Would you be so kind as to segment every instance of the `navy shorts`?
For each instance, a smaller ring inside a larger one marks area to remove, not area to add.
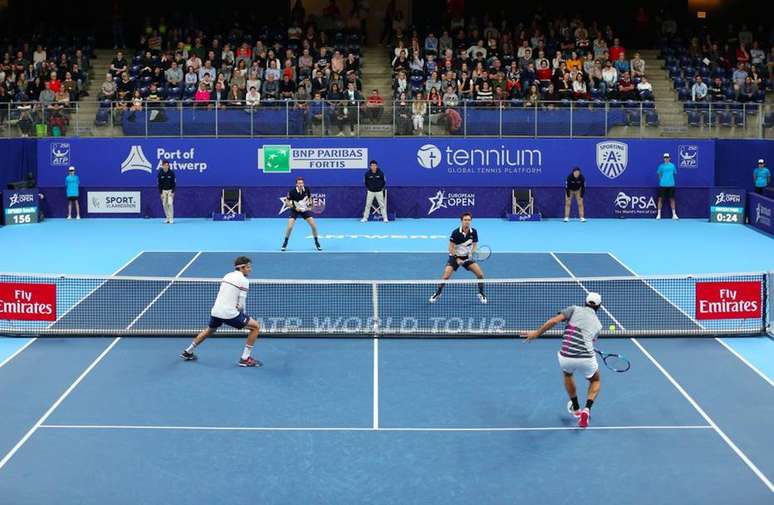
[[[463,259],[462,265],[465,269],[470,270],[470,266],[476,261],[468,257],[458,257],[450,256],[447,262],[448,266],[452,267],[455,272],[459,268],[460,264],[458,264],[457,259]]]
[[[79,198],[76,196],[68,196],[67,198],[69,202],[74,202],[78,201]]]
[[[294,219],[298,219],[300,217],[305,220],[312,217],[312,213],[309,211],[299,211],[292,209],[290,211],[290,218]]]
[[[658,192],[658,196],[662,198],[674,198],[675,196],[675,187],[673,186],[671,187],[660,187]]]
[[[248,315],[244,313],[240,313],[239,315],[231,319],[224,319],[213,316],[212,315],[208,327],[211,329],[216,329],[225,324],[234,328],[239,329],[243,329],[248,323],[250,319]]]

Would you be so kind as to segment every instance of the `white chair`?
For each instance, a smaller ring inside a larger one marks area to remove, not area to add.
[[[241,189],[237,188],[226,188],[222,189],[221,200],[221,213],[225,215],[241,214],[242,212],[241,208],[242,200]]]
[[[384,202],[384,209],[379,208],[379,202],[375,199],[372,201],[371,208],[369,211],[369,216],[378,215],[382,220],[386,217],[382,213],[382,209],[385,213],[387,208],[387,192],[386,188],[382,190]]]
[[[534,214],[534,200],[531,189],[512,189],[512,214],[519,216],[530,216]]]

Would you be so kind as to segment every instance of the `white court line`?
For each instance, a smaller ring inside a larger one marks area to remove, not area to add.
[[[714,428],[708,425],[644,425],[622,426],[594,426],[583,429],[576,426],[533,427],[505,427],[443,428],[398,427],[390,428],[346,427],[252,427],[222,426],[174,426],[152,425],[68,425],[44,424],[40,428],[51,429],[82,430],[148,430],[171,431],[225,431],[248,432],[252,431],[269,432],[285,432],[289,431],[312,432],[318,431],[339,432],[364,432],[375,431],[398,432],[519,432],[552,431],[613,430],[617,431],[634,430],[701,430]]]
[[[126,330],[131,329],[136,322],[150,309],[175,282],[173,279],[138,315],[127,327]],[[199,251],[195,255],[173,278],[176,279],[180,277],[187,269],[203,252]]]
[[[0,363],[0,369],[23,351],[33,343],[38,338],[32,338],[22,346]]]
[[[718,337],[714,339],[721,344],[725,348],[740,360],[746,365],[754,372],[762,378],[770,385],[774,388],[774,381],[752,364],[735,350]]]
[[[634,276],[638,278],[638,280],[644,284],[664,300],[685,316],[700,328],[700,329],[705,330],[706,328],[693,317],[690,315],[683,309],[675,304],[645,280],[639,278],[640,276],[625,264],[613,254],[608,252],[608,255],[620,265]]]
[[[47,329],[49,329],[87,298],[88,298],[108,281],[108,279],[106,279],[66,310],[53,322],[48,325]],[[1,368],[26,349],[38,339],[38,337],[33,337],[25,344],[1,363],[0,364],[0,368]],[[139,257],[146,251],[140,251],[117,269],[111,276],[119,275],[117,274],[135,261]]]
[[[582,284],[571,270],[557,257],[555,253],[551,252],[550,254],[554,259],[571,277],[588,295],[589,290]],[[615,324],[623,330],[627,329],[608,311],[603,302],[601,309],[608,315]]]
[[[774,494],[774,485],[758,468],[748,457],[717,425],[699,405],[673,377],[666,370],[634,337],[630,339],[640,350],[661,372],[684,397],[695,409],[723,440],[768,488]]]
[[[379,427],[379,350],[379,339],[375,337],[373,341],[374,360],[373,367],[373,429],[378,431]]]
[[[103,350],[100,354],[81,374],[54,403],[50,407],[43,415],[4,457],[0,462],[0,471],[16,453],[43,424],[58,407],[80,383],[113,348],[121,339],[121,337],[116,337],[107,348]]]

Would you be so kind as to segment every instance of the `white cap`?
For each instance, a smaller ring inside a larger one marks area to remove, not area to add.
[[[766,163],[765,162],[764,159],[759,159],[757,163],[762,164]]]
[[[602,299],[600,294],[595,292],[589,292],[586,298],[586,303],[588,304],[592,304],[598,307],[602,305],[601,304]]]
[[[670,157],[670,154],[666,152],[663,154],[663,157]]]
[[[68,169],[68,171],[75,171],[75,167],[74,166],[70,166]]]

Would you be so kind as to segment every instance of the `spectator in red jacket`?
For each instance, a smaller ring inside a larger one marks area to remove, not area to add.
[[[614,38],[614,42],[613,46],[609,48],[609,56],[610,60],[614,62],[618,60],[620,54],[625,54],[625,49],[620,44],[620,38]]]
[[[61,82],[58,78],[56,72],[51,72],[49,81],[50,85],[50,89],[55,93],[59,93],[61,89]]]

